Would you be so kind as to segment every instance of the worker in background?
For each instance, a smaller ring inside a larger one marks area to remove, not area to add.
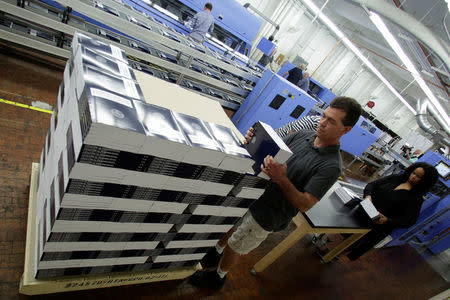
[[[408,149],[406,153],[406,157],[410,162],[415,163],[418,159],[422,151],[419,149],[414,150],[414,151],[411,155],[410,152],[411,150]]]
[[[351,130],[358,120],[362,110],[358,102],[351,98],[343,97],[338,97],[331,102],[330,106],[326,108],[320,121],[317,131],[301,130],[282,139],[294,154],[285,164],[279,164],[270,156],[266,156],[260,168],[271,180],[263,195],[250,207],[249,211],[241,220],[234,230],[230,230],[205,257],[202,261],[203,268],[215,268],[215,271],[198,271],[189,280],[194,286],[208,288],[219,289],[223,286],[228,272],[239,260],[240,256],[248,253],[259,246],[271,232],[284,230],[298,212],[306,212],[323,197],[326,192],[336,181],[341,172],[341,161],[339,145],[339,141],[342,136]],[[246,143],[250,143],[253,136],[253,128],[250,128],[246,136]]]
[[[194,41],[199,43],[203,43],[206,37],[207,33],[211,34],[214,28],[214,18],[211,13],[212,9],[212,3],[206,3],[203,10],[194,15],[194,17],[188,21],[185,25],[193,29],[189,35],[189,38]]]
[[[384,177],[367,184],[364,190],[364,198],[370,199],[375,207],[380,213],[378,218],[372,222],[375,223],[371,231],[365,235],[349,248],[350,250],[348,256],[350,260],[355,260],[371,249],[388,235],[396,228],[407,228],[413,225],[418,218],[423,201],[423,197],[434,185],[438,178],[437,170],[432,166],[423,162],[413,163],[403,173]]]
[[[297,85],[299,81],[303,78],[303,72],[307,70],[305,63],[298,66],[300,67],[295,67],[290,70],[284,74],[283,75],[282,77],[286,78],[287,80],[295,85]],[[287,75],[287,79],[286,77]]]
[[[308,72],[304,72],[302,77],[297,84],[297,86],[306,92],[308,92],[310,83],[310,79],[309,74]]]
[[[273,59],[274,61],[274,56],[277,50],[276,44],[274,48],[269,55],[265,55],[267,54],[263,53],[263,56],[259,59],[258,64],[259,64],[264,67],[265,67],[268,65],[273,72],[274,70],[274,69],[272,65]],[[271,36],[267,39],[272,42],[274,38],[275,37]]]

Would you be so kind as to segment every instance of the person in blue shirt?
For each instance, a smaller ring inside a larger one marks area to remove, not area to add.
[[[196,42],[201,43],[205,40],[207,33],[211,34],[214,28],[214,18],[211,13],[212,9],[212,3],[206,3],[203,10],[194,15],[194,17],[187,22],[185,26],[192,28],[190,35],[189,33],[189,38]]]
[[[310,83],[309,74],[308,72],[304,72],[302,77],[297,84],[297,86],[306,92],[308,92]]]
[[[284,73],[282,77],[286,78],[288,81],[296,85],[297,85],[299,81],[303,78],[303,72],[307,69],[305,64],[301,64],[300,66],[292,68],[292,69],[285,73]]]

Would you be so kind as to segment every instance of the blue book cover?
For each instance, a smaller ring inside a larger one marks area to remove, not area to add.
[[[277,134],[272,127],[260,121],[259,121],[253,125],[254,135],[248,144],[245,145],[245,147],[255,162],[252,167],[256,175],[267,179],[269,177],[261,172],[261,164],[263,164],[264,158],[268,155],[272,156],[278,163],[284,163],[293,154],[287,146]]]

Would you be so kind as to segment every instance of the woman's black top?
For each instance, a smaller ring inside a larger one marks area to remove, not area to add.
[[[395,190],[396,187],[402,183],[401,177],[398,175],[391,175],[374,181],[368,184],[367,185],[364,190],[364,197],[371,194],[373,203],[377,210],[387,217],[390,224],[393,228],[401,227],[406,228],[412,226],[416,221],[420,212],[423,199],[422,195],[417,194],[414,190]]]
[[[419,215],[423,199],[422,195],[417,194],[414,190],[395,190],[395,188],[401,184],[403,179],[398,175],[391,175],[374,181],[366,185],[364,192],[364,197],[371,194],[373,203],[377,210],[387,217],[388,221],[383,224],[373,224],[372,230],[365,235],[349,248],[350,252],[348,256],[350,260],[355,260],[368,251],[375,245],[382,240],[396,228],[403,227],[410,227],[415,223]]]

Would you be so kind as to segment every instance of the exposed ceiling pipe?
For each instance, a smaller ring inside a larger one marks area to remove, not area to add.
[[[446,123],[440,116],[433,105],[428,101],[426,101],[427,105],[427,110],[431,115],[437,122],[446,133],[450,136],[450,127]]]
[[[279,30],[281,25],[277,24],[267,17],[260,11],[249,3],[245,3],[243,6],[245,7],[243,8],[249,9],[251,10],[257,14],[267,22],[274,26],[275,27],[275,31],[272,34],[272,36],[276,36],[275,35]]]
[[[418,125],[422,129],[426,132],[432,135],[433,139],[438,143],[442,143],[449,147],[450,147],[450,138],[446,137],[436,129],[434,127],[428,120],[427,114],[430,113],[433,117],[442,127],[446,134],[450,137],[450,129],[440,117],[437,113],[434,108],[428,100],[419,100],[417,106],[417,113],[416,117]]]
[[[444,63],[447,70],[450,66],[450,45],[435,35],[430,29],[402,10],[393,5],[383,1],[359,0],[349,0],[351,1],[367,7],[378,13],[401,27],[413,35],[419,40],[428,46]],[[423,123],[426,114],[422,117],[416,119],[420,127],[429,133],[430,128],[425,126],[428,130],[421,127],[425,125],[431,125],[429,122]],[[448,146],[449,139],[443,136],[440,140],[445,142]],[[432,116],[440,123],[443,121],[440,116]],[[434,105],[430,104],[426,106],[432,107]],[[432,110],[424,110],[428,111],[432,114]],[[448,125],[443,129],[448,128]],[[447,130],[445,131],[449,134]]]
[[[364,5],[397,24],[415,36],[430,48],[440,57],[447,67],[450,67],[450,48],[449,44],[443,41],[435,35],[432,31],[405,12],[395,7],[395,6],[384,1],[362,0],[348,0],[363,5]]]
[[[420,41],[417,42],[423,53],[425,54],[426,58],[429,63],[431,67],[435,66],[433,61],[430,56],[427,50]],[[450,96],[450,95],[445,83],[442,78],[438,72],[435,72],[436,75],[439,81],[442,85],[448,97]],[[400,9],[403,10],[399,1],[397,0],[393,0],[394,4]],[[425,16],[429,14],[429,13],[435,6],[438,2],[436,1],[432,8],[427,12],[427,14],[422,17],[419,21],[420,23],[425,17]],[[444,25],[445,27],[445,22]]]
[[[405,67],[401,65],[400,65],[386,57],[372,50],[357,42],[358,41],[351,40],[354,44],[361,48],[362,48],[379,57],[400,68],[410,73],[412,72]],[[444,91],[446,91],[447,90],[443,87],[427,79],[422,76],[420,76],[423,80],[432,85]]]

